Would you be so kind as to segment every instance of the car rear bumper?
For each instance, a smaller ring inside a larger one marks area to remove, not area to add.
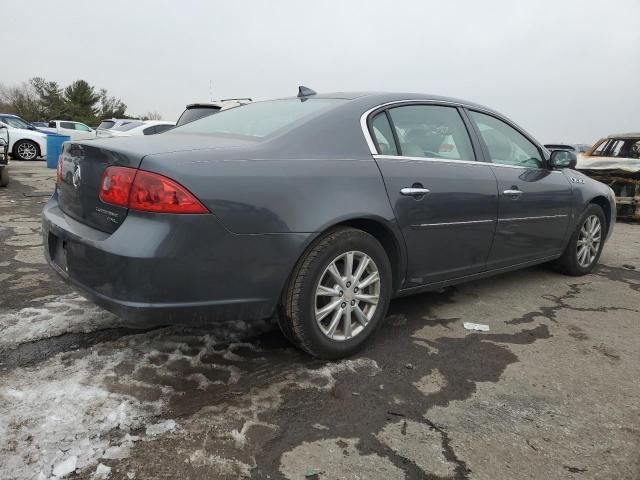
[[[130,212],[120,227],[111,235],[78,222],[61,211],[55,193],[43,209],[43,230],[46,259],[52,269],[82,294],[104,308],[132,322],[158,322],[174,324],[240,320],[245,321],[266,318],[273,314],[288,276],[304,246],[307,234],[236,235],[226,230],[213,215],[176,215]]]

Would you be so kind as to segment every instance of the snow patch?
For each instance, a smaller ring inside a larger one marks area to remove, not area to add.
[[[169,419],[146,427],[146,435],[151,436],[155,436],[160,435],[164,433],[172,431],[176,429],[176,421]]]
[[[0,349],[14,348],[19,344],[60,335],[66,333],[79,333],[95,331],[101,329],[122,326],[123,322],[113,315],[98,307],[76,294],[68,294],[49,300],[40,307],[26,307],[16,311],[0,314],[0,331],[4,332],[0,338]]]
[[[209,454],[203,450],[197,450],[190,454],[188,460],[193,466],[198,467],[208,466],[215,467],[216,473],[220,476],[224,476],[236,478],[249,478],[250,476],[252,467],[236,459],[231,459],[220,457],[219,455]]]
[[[105,465],[101,463],[100,463],[97,468],[93,476],[93,478],[103,480],[108,478],[111,474],[111,467]]]
[[[58,478],[61,478],[75,471],[78,459],[78,456],[72,456],[57,464],[53,469],[53,475]]]

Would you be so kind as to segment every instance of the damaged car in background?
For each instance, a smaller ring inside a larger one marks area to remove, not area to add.
[[[576,168],[590,177],[610,186],[615,193],[617,205],[617,217],[623,219],[640,220],[640,133],[611,135],[596,142],[592,148],[584,154],[578,155],[578,162]]]

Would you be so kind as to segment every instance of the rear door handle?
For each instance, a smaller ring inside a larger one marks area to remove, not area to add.
[[[404,196],[423,196],[430,193],[429,189],[423,188],[411,187],[407,187],[400,190],[400,194]]]

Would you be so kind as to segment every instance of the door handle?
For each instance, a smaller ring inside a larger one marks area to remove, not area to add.
[[[400,194],[404,196],[412,196],[414,197],[423,196],[430,193],[429,189],[423,188],[411,187],[407,187],[400,190]]]
[[[523,192],[521,190],[517,189],[508,189],[503,191],[503,194],[509,196],[518,198]]]

